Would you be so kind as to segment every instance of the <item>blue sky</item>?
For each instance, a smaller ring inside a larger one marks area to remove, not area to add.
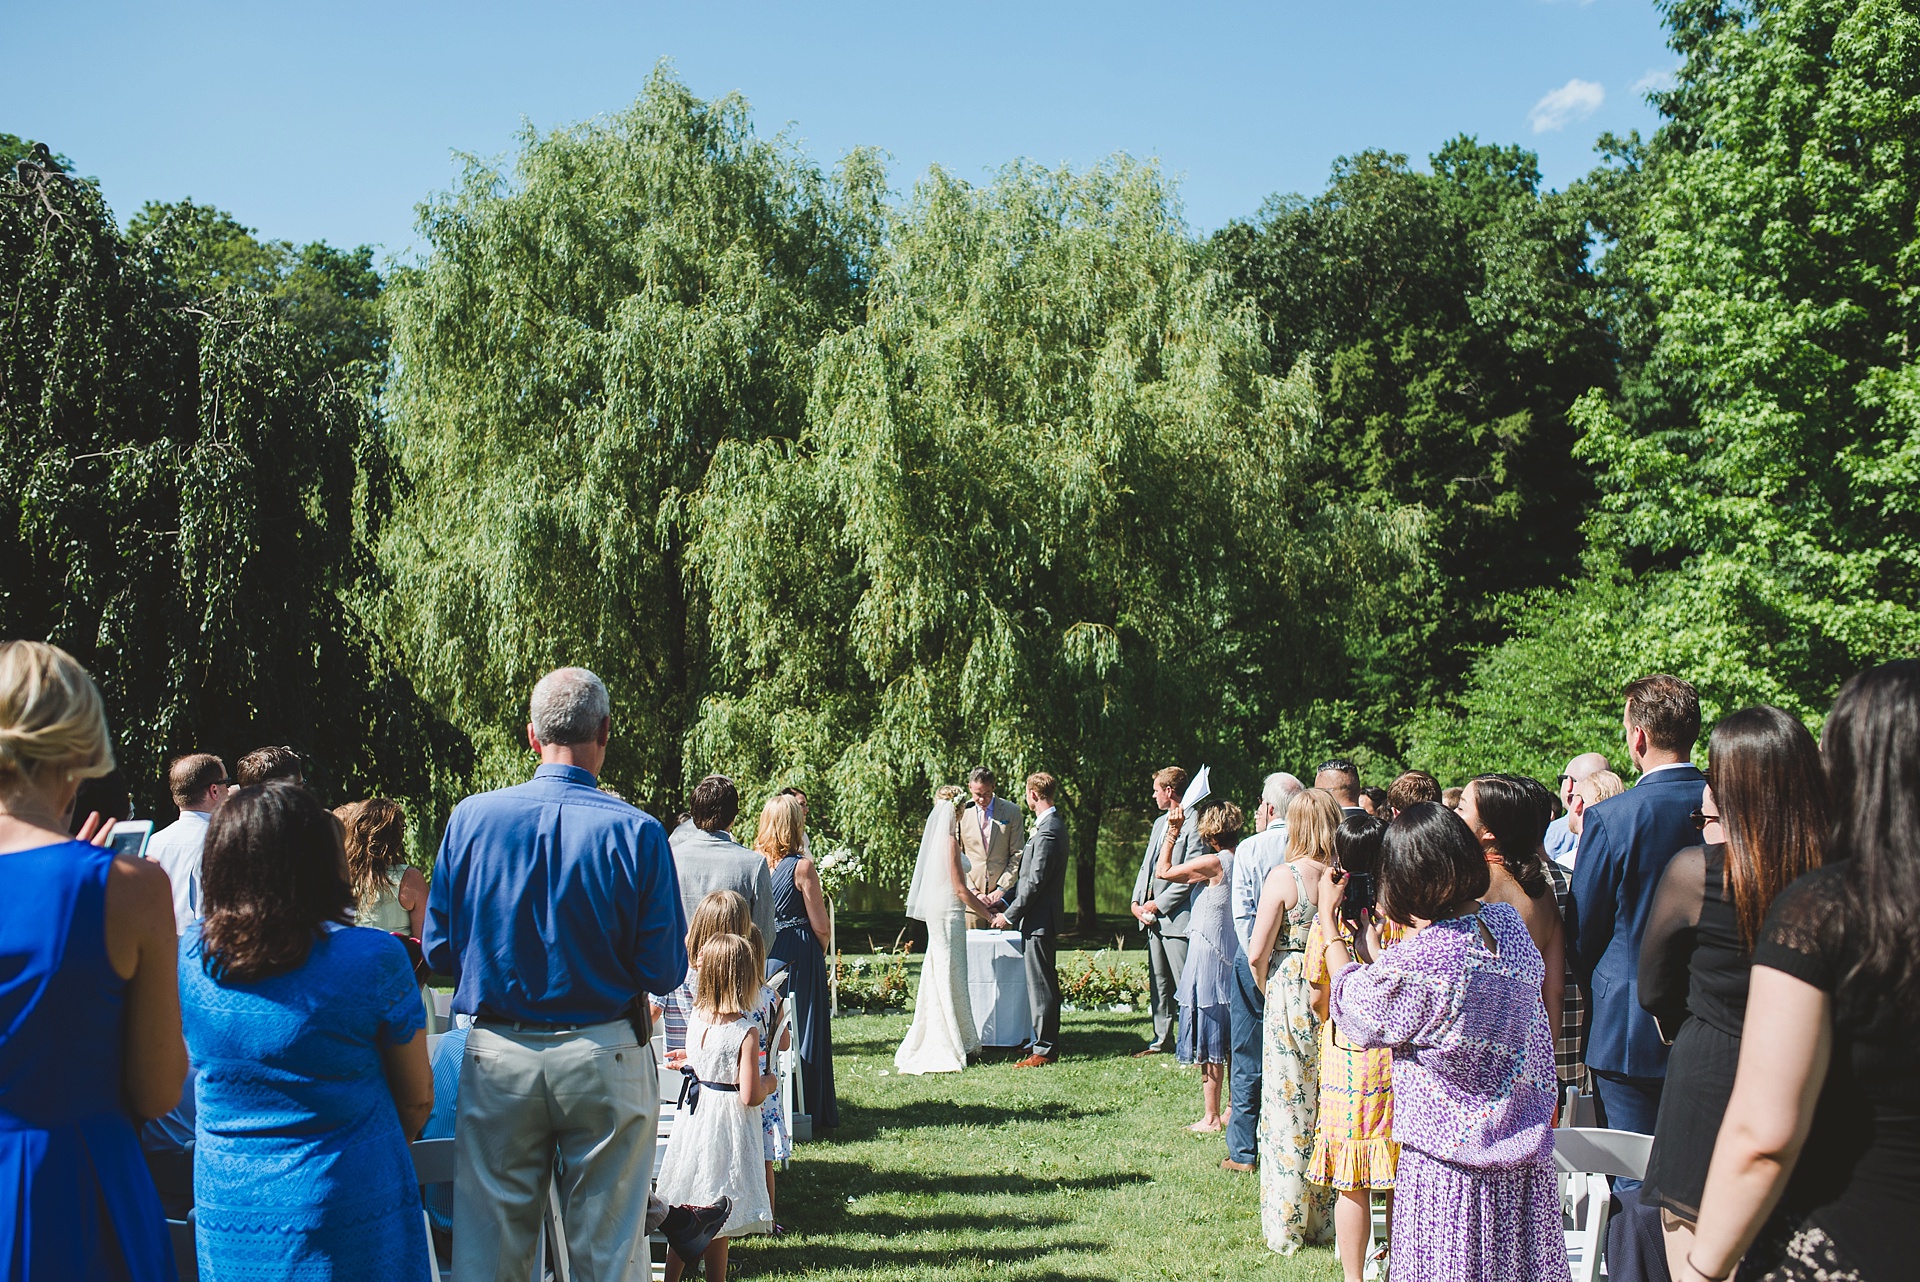
[[[1555,187],[1585,172],[1599,131],[1655,127],[1644,89],[1676,65],[1650,0],[1469,0],[1239,4],[893,3],[407,3],[103,3],[92,0],[0,0],[9,53],[0,86],[0,130],[46,140],[95,177],[123,220],[145,200],[191,198],[223,207],[270,237],[411,251],[415,203],[452,182],[456,152],[507,153],[524,119],[542,130],[624,107],[663,56],[699,95],[743,92],[764,135],[787,129],[823,165],[861,144],[890,152],[894,187],[904,193],[932,163],[974,180],[1014,157],[1083,166],[1116,151],[1157,158],[1179,180],[1188,221],[1200,232],[1252,214],[1270,193],[1319,191],[1335,157],[1376,146],[1422,159],[1455,132],[1534,147]]]

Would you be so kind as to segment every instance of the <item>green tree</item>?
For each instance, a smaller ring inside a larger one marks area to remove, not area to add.
[[[382,437],[362,389],[310,381],[311,347],[265,300],[244,290],[188,295],[162,274],[152,255],[120,237],[93,184],[63,182],[35,171],[26,183],[0,177],[0,280],[12,282],[0,339],[0,556],[9,568],[0,590],[0,635],[49,638],[73,651],[100,679],[128,777],[149,812],[166,806],[161,767],[169,754],[195,748],[233,755],[268,742],[291,742],[310,758],[314,783],[335,796],[378,790],[416,799],[429,794],[435,773],[465,773],[465,743],[424,706],[360,621],[354,605],[373,588],[369,542],[389,507]]]
[[[421,228],[432,250],[419,269],[397,275],[389,292],[397,366],[389,403],[410,495],[383,537],[381,559],[392,580],[382,621],[421,685],[482,747],[482,778],[496,782],[524,774],[524,697],[541,672],[562,662],[588,665],[609,682],[617,728],[607,774],[639,802],[666,808],[707,763],[682,760],[682,740],[703,680],[706,605],[689,594],[686,510],[723,442],[800,434],[819,338],[857,322],[877,198],[877,170],[859,154],[831,181],[786,142],[755,137],[743,100],[698,101],[662,67],[628,111],[545,135],[526,134],[513,174],[473,160],[455,188],[421,207]]]
[[[1573,436],[1567,412],[1581,392],[1610,382],[1610,336],[1589,311],[1596,287],[1587,263],[1588,213],[1580,196],[1543,192],[1534,154],[1456,137],[1431,158],[1431,173],[1413,172],[1404,157],[1369,151],[1338,162],[1324,194],[1271,200],[1254,222],[1232,224],[1212,238],[1211,253],[1259,309],[1278,369],[1305,360],[1322,392],[1323,423],[1311,436],[1302,479],[1323,501],[1422,506],[1430,518],[1431,556],[1392,589],[1381,628],[1352,632],[1350,665],[1323,682],[1339,724],[1356,740],[1390,756],[1398,750],[1408,709],[1460,678],[1475,648],[1502,637],[1501,594],[1559,582],[1579,569],[1579,524],[1591,486],[1569,457]]]
[[[298,247],[287,241],[264,241],[224,211],[187,200],[172,203],[148,202],[130,220],[127,236],[155,254],[158,279],[176,291],[194,297],[240,290],[270,299],[281,318],[307,339],[308,371],[314,377],[330,375],[353,381],[377,383],[383,373],[389,334],[379,301],[385,284],[374,266],[371,246],[339,251],[322,240]]]
[[[1283,705],[1305,694],[1286,674],[1308,672],[1365,604],[1350,584],[1389,572],[1411,543],[1406,519],[1319,503],[1297,481],[1301,443],[1315,412],[1307,377],[1276,378],[1252,312],[1200,261],[1157,169],[1120,159],[1077,174],[1013,165],[980,189],[935,170],[889,226],[861,327],[822,340],[804,432],[723,444],[695,508],[692,565],[710,600],[713,677],[693,738],[698,756],[722,762],[753,786],[803,782],[828,835],[867,851],[882,876],[905,871],[934,786],[985,760],[1010,781],[1039,768],[1055,773],[1077,848],[1077,901],[1083,922],[1092,919],[1098,821],[1109,808],[1134,802],[1147,771],[1170,760],[1213,763],[1222,795],[1244,794]]]
[[[1920,248],[1914,142],[1920,122],[1920,18],[1900,4],[1800,0],[1778,5],[1674,3],[1666,7],[1674,48],[1686,57],[1676,89],[1661,99],[1669,120],[1648,148],[1626,147],[1599,185],[1637,198],[1621,203],[1603,270],[1630,358],[1617,397],[1596,389],[1576,406],[1580,457],[1594,467],[1602,499],[1585,530],[1601,583],[1534,601],[1509,652],[1489,656],[1464,694],[1465,707],[1483,711],[1544,680],[1552,649],[1530,645],[1611,592],[1621,609],[1612,625],[1586,642],[1631,658],[1564,711],[1573,725],[1617,712],[1618,678],[1665,664],[1697,680],[1709,705],[1727,710],[1762,698],[1816,719],[1850,671],[1920,645],[1920,374],[1912,349],[1920,298],[1911,281]],[[1477,712],[1455,728],[1430,723],[1423,741],[1437,748],[1484,733]],[[1594,744],[1561,740],[1556,755]]]

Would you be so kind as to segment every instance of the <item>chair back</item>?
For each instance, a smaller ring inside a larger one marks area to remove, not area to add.
[[[1558,1170],[1569,1173],[1582,1173],[1637,1180],[1644,1176],[1653,1138],[1649,1135],[1613,1129],[1571,1127],[1554,1130],[1554,1162]]]
[[[193,1213],[189,1211],[187,1218],[183,1220],[167,1219],[167,1223],[173,1255],[179,1282],[198,1282],[198,1266]]]
[[[456,1142],[453,1138],[417,1139],[410,1146],[418,1183],[424,1185],[454,1182],[455,1177],[455,1150]]]

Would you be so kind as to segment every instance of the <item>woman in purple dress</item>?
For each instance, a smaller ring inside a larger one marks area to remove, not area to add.
[[[1356,965],[1338,931],[1345,875],[1331,870],[1323,874],[1317,904],[1331,973],[1331,1017],[1355,1047],[1393,1047],[1394,1139],[1401,1147],[1393,1222],[1391,1277],[1426,1282],[1518,1282],[1569,1275],[1559,1196],[1551,1155],[1556,1081],[1552,1035],[1540,993],[1545,966],[1517,910],[1503,903],[1481,903],[1490,877],[1474,835],[1455,813],[1437,804],[1418,804],[1402,812],[1387,831],[1380,863],[1379,895],[1384,913],[1416,933],[1381,951],[1376,927],[1355,946],[1377,956],[1371,966]]]

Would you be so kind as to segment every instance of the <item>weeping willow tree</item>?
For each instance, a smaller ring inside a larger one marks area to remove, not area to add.
[[[1014,792],[1026,771],[1054,772],[1078,848],[1077,900],[1083,922],[1092,920],[1097,820],[1165,762],[1211,760],[1228,791],[1251,787],[1262,745],[1369,599],[1354,583],[1375,581],[1411,548],[1410,520],[1310,506],[1295,471],[1315,409],[1306,375],[1275,376],[1253,317],[1198,260],[1166,181],[1154,167],[1119,159],[1078,174],[1014,165],[980,189],[934,171],[890,226],[860,327],[821,341],[804,431],[723,442],[694,507],[690,567],[709,600],[712,682],[691,737],[694,758],[722,762],[751,783],[803,782],[828,833],[874,856],[868,872],[883,881],[909,863],[931,788],[987,761]]]
[[[260,292],[194,288],[174,278],[156,245],[122,236],[94,185],[69,179],[50,158],[0,178],[0,544],[0,636],[48,639],[72,651],[100,680],[126,779],[144,813],[166,814],[165,758],[190,749],[235,756],[265,743],[293,743],[307,759],[309,781],[331,799],[382,792],[415,799],[468,768],[466,742],[424,705],[361,620],[354,603],[378,590],[369,550],[390,505],[388,458],[364,381],[334,366],[297,318]]]
[[[743,100],[699,101],[661,68],[630,110],[546,135],[526,134],[512,173],[472,160],[454,189],[422,206],[421,224],[431,255],[392,284],[394,440],[411,489],[380,550],[393,589],[383,600],[382,628],[407,655],[412,676],[477,743],[482,783],[522,775],[524,697],[540,673],[561,663],[586,664],[608,680],[617,729],[607,775],[641,801],[670,805],[682,783],[680,748],[701,677],[705,607],[688,593],[685,508],[724,442],[800,433],[818,339],[857,320],[878,172],[857,154],[833,182],[785,142],[755,137]]]

